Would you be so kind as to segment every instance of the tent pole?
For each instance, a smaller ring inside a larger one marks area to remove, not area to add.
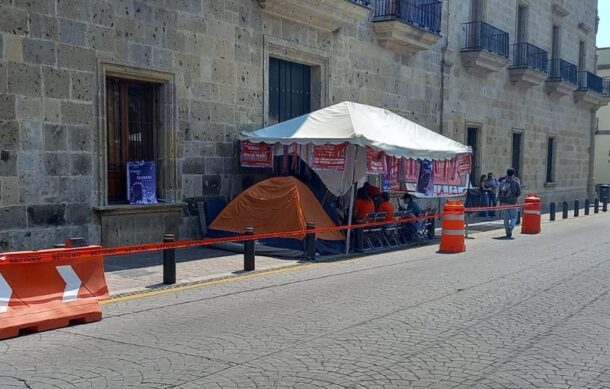
[[[355,177],[357,165],[357,145],[353,145],[354,149],[352,180],[352,186],[350,186],[350,202],[348,216],[348,227],[352,225],[353,213],[353,209],[355,196],[355,192],[357,188],[357,182],[355,182]],[[346,250],[345,252],[346,256],[349,255],[351,235],[351,228],[347,228],[346,246]]]

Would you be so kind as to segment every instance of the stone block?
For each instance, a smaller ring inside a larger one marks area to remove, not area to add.
[[[155,24],[159,25],[163,27],[170,28],[170,27],[175,28],[178,24],[178,13],[174,10],[167,9],[164,7],[159,7],[155,9],[154,18]]]
[[[23,9],[29,12],[34,12],[38,13],[49,14],[54,12],[54,0],[14,0],[15,7]]]
[[[216,144],[217,156],[222,157],[230,157],[228,158],[234,157],[234,153],[235,145],[234,143],[220,143]]]
[[[153,48],[152,57],[152,64],[157,67],[162,68],[173,68],[175,61],[174,56],[174,52],[170,50],[155,48]]]
[[[43,141],[42,130],[42,121],[23,121],[21,124],[21,133],[20,137],[21,149],[31,151],[37,150],[41,150]]]
[[[5,150],[18,150],[20,142],[19,127],[18,122],[14,121],[0,121],[0,149]]]
[[[66,221],[66,204],[53,204],[51,205],[32,205],[27,207],[27,218],[29,227],[37,227],[58,226],[65,225]]]
[[[42,155],[40,151],[19,151],[18,154],[17,165],[19,172],[31,172],[32,174],[39,175],[43,172],[43,162]]]
[[[57,12],[58,16],[64,17],[76,20],[87,21],[91,20],[90,19],[91,0],[57,0]],[[96,0],[93,2],[95,3],[98,1]]]
[[[16,118],[19,120],[31,120],[42,121],[42,117],[43,113],[42,108],[42,99],[37,97],[16,96],[15,105]]]
[[[87,38],[87,24],[68,19],[59,19],[59,38],[60,42],[77,46],[86,46]]]
[[[152,47],[150,46],[133,43],[128,44],[128,62],[134,65],[141,66],[150,66],[152,62]]]
[[[92,211],[90,203],[78,203],[76,204],[68,204],[67,206],[66,219],[68,224],[79,225],[91,223],[92,219]]]
[[[19,229],[26,228],[27,224],[26,206],[9,206],[7,207],[0,207],[0,230],[14,230]]]
[[[44,66],[46,67],[42,67],[42,73],[44,81],[44,95],[48,97],[59,98],[57,99],[69,98],[69,72],[65,70],[48,67]]]
[[[58,201],[63,202],[82,203],[90,201],[93,190],[93,182],[91,177],[87,176],[76,176],[74,177],[60,177],[59,182]]]
[[[49,176],[66,176],[70,175],[70,154],[63,152],[45,152],[43,157],[44,167],[45,174]]]
[[[90,101],[93,100],[94,90],[94,77],[93,73],[77,72],[71,72],[71,88],[72,86],[71,98],[74,100],[86,100]]]
[[[78,47],[69,45],[59,44],[57,50],[57,60],[58,66],[74,70],[89,71],[89,72],[94,71],[96,63],[95,51],[92,49]]]
[[[92,147],[92,135],[91,128],[86,126],[68,126],[68,139],[69,149],[72,151],[90,151]]]
[[[205,173],[205,158],[201,157],[189,157],[184,159],[183,164],[183,174],[194,174],[192,175],[198,174],[200,175]]]
[[[0,200],[3,205],[17,205],[19,202],[19,190],[18,181],[17,177],[0,177],[0,185],[1,189]]]
[[[43,99],[44,122],[56,123],[60,122],[61,118],[61,111],[60,100],[52,99]]]
[[[217,174],[212,175],[204,175],[202,178],[202,195],[207,196],[215,196],[220,194],[221,188],[221,176]]]
[[[7,84],[8,81],[7,68],[6,64],[0,61],[0,93],[6,93],[8,89]],[[1,38],[0,41],[0,50],[2,49],[1,44]]]
[[[92,176],[92,159],[90,154],[86,153],[74,153],[71,157],[71,175],[76,176]]]
[[[5,34],[3,44],[4,48],[3,56],[5,60],[15,62],[23,62],[23,38],[19,36],[13,35]]]
[[[8,63],[8,91],[15,94],[29,96],[39,96],[41,89],[41,75],[40,68],[37,66],[18,63]]]
[[[87,33],[88,41],[91,47],[97,50],[108,51],[112,51],[114,48],[114,38],[113,33],[111,28],[101,26],[93,25],[89,25]]]
[[[28,63],[38,64],[55,65],[56,61],[56,52],[55,43],[51,41],[27,38],[23,40],[23,60]]]
[[[0,176],[17,176],[17,152],[15,151],[2,149],[0,146]]]
[[[11,34],[16,35],[28,35],[28,21],[27,14],[25,11],[10,7],[0,7],[0,31]]]
[[[0,97],[0,120],[14,120],[16,117],[16,108],[15,97],[14,95],[2,94]]]
[[[44,124],[44,150],[49,151],[62,151],[67,150],[67,130],[66,126],[62,125],[54,124]]]
[[[68,101],[61,101],[61,110],[62,122],[67,124],[84,125],[90,125],[92,118],[92,103],[80,103]]]
[[[30,13],[29,15],[30,37],[35,38],[39,38],[49,40],[56,40],[58,37],[58,19],[50,16],[37,13]]]
[[[154,13],[154,9],[144,1],[135,0],[134,3],[135,20],[151,25],[153,24]]]

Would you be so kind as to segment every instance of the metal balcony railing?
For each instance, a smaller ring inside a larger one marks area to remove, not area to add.
[[[466,31],[464,51],[478,51],[485,50],[507,58],[509,57],[509,35],[508,33],[481,21],[476,21],[472,22],[464,23]]]
[[[558,58],[553,59],[549,60],[549,76],[548,81],[564,81],[575,84],[578,84],[578,75],[577,66],[566,61]]]
[[[593,73],[586,71],[580,71],[578,74],[578,84],[579,90],[587,90],[602,94],[604,93],[604,79]]]
[[[370,8],[371,2],[371,0],[347,0],[350,1],[353,3],[355,3],[363,6],[368,7]]]
[[[440,34],[441,30],[442,1],[436,0],[379,0],[375,1],[374,17],[373,21],[384,21],[397,19],[425,30]]]
[[[528,43],[518,43],[513,45],[513,66],[510,68],[517,69],[527,69],[525,68],[534,69],[543,72],[547,72],[548,66],[548,55],[546,51],[538,47]]]

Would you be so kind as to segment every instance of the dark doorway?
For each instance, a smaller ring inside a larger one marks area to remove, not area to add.
[[[522,151],[522,134],[515,132],[512,137],[512,153],[511,166],[515,169],[515,173],[517,177],[521,177],[521,173]]]
[[[476,127],[467,127],[467,145],[472,148],[472,153],[471,176],[471,182],[473,187],[478,187],[479,183],[480,168],[479,147],[479,133],[480,129]]]
[[[276,58],[270,58],[269,63],[269,122],[276,123],[291,119],[311,112],[311,66],[278,59]]]

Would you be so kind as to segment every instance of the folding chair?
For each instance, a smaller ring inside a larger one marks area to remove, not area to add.
[[[377,249],[382,249],[384,246],[383,237],[384,225],[380,225],[378,226],[372,226],[369,230],[369,234],[371,238],[371,242],[375,242],[379,245],[372,245],[372,248]],[[375,222],[381,222],[385,221],[386,216],[387,212],[377,212],[373,217]]]
[[[362,231],[363,237],[363,242],[366,247],[362,248],[365,250],[373,250],[375,247],[372,240],[372,233],[373,235],[372,228],[374,227],[363,227]],[[363,221],[365,223],[375,222],[376,213],[372,212],[368,213]]]
[[[383,229],[383,238],[386,244],[390,247],[397,247],[402,244],[399,237],[399,225],[398,221],[402,213],[402,212],[398,211],[393,213],[393,218],[398,222],[394,223],[385,225]]]

